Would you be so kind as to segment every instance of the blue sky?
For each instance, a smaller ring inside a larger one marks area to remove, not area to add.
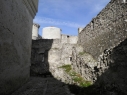
[[[39,0],[39,4],[38,11],[37,15],[35,17],[34,22],[40,24],[39,34],[42,35],[42,28],[49,26],[51,26],[58,27],[62,29],[62,34],[73,35],[78,35],[78,27],[85,27],[92,19],[92,18],[96,17],[97,14],[108,4],[110,0]]]

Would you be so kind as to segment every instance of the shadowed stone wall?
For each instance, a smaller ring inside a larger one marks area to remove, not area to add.
[[[38,40],[34,40],[32,41],[32,45],[31,62],[31,69],[30,67],[31,75],[34,76],[47,76],[51,73],[55,78],[62,81],[62,82],[71,83],[72,81],[68,75],[67,75],[63,69],[59,68],[60,67],[64,65],[71,65],[72,53],[72,47],[76,45],[74,44],[69,44],[72,42],[67,42],[66,38],[64,43],[63,39],[64,40],[63,38],[61,42],[61,39],[40,39]],[[77,41],[71,41],[74,43]]]
[[[4,95],[8,94],[12,92],[18,88],[24,83],[28,80],[29,76],[30,63],[31,47],[32,26],[33,22],[33,17],[34,17],[37,11],[36,9],[34,10],[30,10],[38,7],[33,5],[33,6],[28,3],[29,0],[25,0],[23,3],[24,0],[0,0],[0,95]],[[33,0],[37,3],[38,3],[38,0]],[[29,5],[29,9],[28,6],[28,4]],[[34,1],[29,1],[32,2]],[[26,3],[27,1],[27,5]],[[34,4],[33,2],[32,4]],[[32,15],[33,13],[34,15]]]
[[[127,17],[127,5],[125,2],[124,4],[122,0],[111,0],[107,6],[95,17],[97,18],[93,18],[91,22],[79,33],[79,37],[78,43],[82,45],[83,46],[85,51],[90,53],[92,55],[97,59],[100,54],[106,49],[115,47],[116,46],[121,42],[127,38],[127,21],[126,23]]]

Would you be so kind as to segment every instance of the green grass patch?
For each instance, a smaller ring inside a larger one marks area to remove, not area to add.
[[[93,84],[89,81],[84,80],[84,79],[81,75],[77,73],[73,70],[72,69],[71,65],[64,65],[58,68],[63,68],[67,74],[71,77],[75,84],[76,84],[81,87],[87,87],[92,85]]]
[[[58,68],[63,68],[67,73],[71,71],[69,70],[72,70],[71,65],[64,65]]]
[[[79,55],[84,55],[86,53],[84,52],[79,52]]]

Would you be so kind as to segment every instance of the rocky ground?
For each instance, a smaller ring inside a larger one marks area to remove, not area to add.
[[[71,94],[69,90],[67,85],[57,80],[52,77],[42,78],[44,77],[31,77],[29,81],[19,89],[15,92],[10,95],[73,95],[75,94]]]

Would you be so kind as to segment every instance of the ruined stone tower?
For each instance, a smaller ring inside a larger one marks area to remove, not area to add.
[[[38,31],[40,27],[40,25],[35,23],[33,23],[32,34],[32,40],[36,40],[38,37]]]

